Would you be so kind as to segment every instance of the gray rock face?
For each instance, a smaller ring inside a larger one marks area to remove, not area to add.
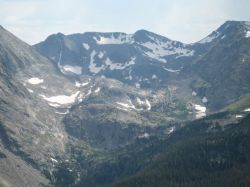
[[[62,154],[64,151],[64,138],[57,135],[63,134],[62,129],[59,125],[60,120],[46,102],[34,95],[32,95],[28,87],[30,83],[36,83],[36,79],[30,82],[30,78],[35,77],[44,78],[51,75],[51,79],[56,78],[57,70],[48,60],[40,55],[29,46],[15,37],[10,33],[2,28],[0,31],[0,86],[0,123],[1,131],[0,141],[1,147],[6,156],[2,161],[0,171],[1,181],[11,186],[40,186],[39,182],[47,182],[39,171],[34,172],[39,168],[41,172],[43,167],[52,167],[51,158],[54,154]],[[16,167],[13,163],[20,163],[20,172],[14,171]],[[12,162],[9,166],[6,162]],[[9,180],[16,177],[16,180]]]

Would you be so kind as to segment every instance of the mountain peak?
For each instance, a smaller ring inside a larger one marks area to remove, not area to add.
[[[149,31],[144,29],[140,29],[136,31],[135,34],[148,34],[153,33]]]
[[[134,39],[138,42],[146,42],[150,40],[155,40],[155,39],[164,41],[168,41],[171,40],[165,37],[160,35],[153,32],[148,31],[143,29],[139,30],[134,33]]]
[[[244,22],[242,21],[226,21],[224,24],[219,27],[218,31],[223,31],[229,28],[239,28],[243,26],[244,24]]]
[[[249,22],[241,21],[236,21],[230,20],[228,21],[227,21],[218,28],[218,29],[214,31],[209,35],[198,42],[199,44],[210,43],[213,41],[217,41],[223,39],[227,37],[231,38],[234,37],[243,37],[245,36],[246,28],[250,26],[250,24]]]

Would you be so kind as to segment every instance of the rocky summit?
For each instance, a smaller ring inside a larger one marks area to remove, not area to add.
[[[89,32],[66,35],[59,33],[48,36],[43,42],[30,46],[0,26],[0,186],[7,187],[13,186],[18,187],[37,186],[57,187],[160,186],[249,186],[250,156],[249,148],[250,76],[250,23],[241,21],[227,21],[211,34],[197,42],[190,44],[185,44],[145,30],[139,30],[132,34],[116,32],[109,33]]]

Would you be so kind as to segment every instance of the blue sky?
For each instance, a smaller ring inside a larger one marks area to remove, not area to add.
[[[67,34],[74,33],[82,33],[88,31],[98,31],[103,32],[120,31],[130,33],[134,33],[136,30],[143,29],[149,30],[168,37],[168,38],[188,43],[194,42],[200,40],[227,20],[239,20],[250,21],[250,13],[249,9],[250,5],[250,0],[0,0],[0,24],[28,43],[33,44],[45,39],[49,34],[60,32]]]

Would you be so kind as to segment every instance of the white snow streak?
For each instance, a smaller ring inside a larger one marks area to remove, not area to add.
[[[79,88],[82,87],[83,87],[89,84],[89,82],[81,83],[77,81],[75,82],[75,86]]]
[[[216,33],[213,33],[205,38],[199,41],[198,43],[202,44],[206,43],[210,43],[211,42],[215,39],[219,37],[221,34],[218,32],[214,32]]]
[[[94,92],[97,93],[99,93],[101,89],[99,86]]]
[[[91,49],[90,48],[89,44],[85,43],[82,44],[85,49],[87,50]]]
[[[149,110],[151,110],[151,106],[150,102],[146,99],[146,103],[148,107],[147,110],[151,111]]]
[[[104,65],[99,66],[95,66],[97,65],[94,63],[94,58],[96,55],[97,54],[96,51],[92,51],[90,58],[89,71],[96,74],[98,73],[105,68]]]
[[[250,36],[250,31],[247,31],[246,34],[246,38],[249,38]]]
[[[162,68],[165,70],[172,73],[179,73],[181,71],[179,70],[175,70],[166,68]]]
[[[245,112],[250,112],[250,108],[248,108],[243,111]]]
[[[80,92],[81,91],[77,91],[77,92],[69,96],[65,95],[60,95],[49,97],[44,96],[46,95],[39,95],[44,99],[49,102],[50,102],[50,106],[52,104],[56,104],[63,105],[70,104],[74,103],[76,99]]]
[[[114,63],[108,58],[106,59],[105,64],[110,67],[108,68],[111,70],[122,70],[130,66],[135,64],[135,59],[137,58],[133,57],[132,57],[130,61],[125,63],[126,64]]]
[[[64,68],[63,69],[68,72],[75,73],[73,74],[81,75],[82,73],[82,68],[79,66],[74,66],[66,65],[62,67]]]
[[[31,84],[35,85],[40,84],[44,82],[44,80],[36,77],[34,77],[29,79],[28,78],[28,83]]]
[[[100,39],[94,38],[95,39],[97,44],[101,45],[114,44],[118,44],[133,43],[133,40],[132,35],[123,34],[119,34],[118,37],[115,37],[112,33],[112,35],[108,37],[100,36]]]
[[[234,117],[239,118],[243,118],[243,115],[240,115],[238,114]]]
[[[148,49],[145,53],[147,56],[153,59],[155,59],[164,63],[168,63],[167,62],[163,57],[171,55],[180,55],[177,57],[186,56],[193,56],[194,52],[194,51],[180,47],[176,47],[174,46],[172,41],[162,41],[156,38],[150,36],[148,37],[154,41],[142,43],[140,44]]]
[[[201,105],[196,104],[194,105],[196,112],[196,118],[198,119],[206,116],[206,107],[205,106],[201,106]]]
[[[150,109],[151,111],[151,105],[149,101],[147,100],[149,99],[145,99],[145,101],[141,100],[138,96],[136,99],[136,100],[139,105],[146,105],[147,107],[148,112]]]

